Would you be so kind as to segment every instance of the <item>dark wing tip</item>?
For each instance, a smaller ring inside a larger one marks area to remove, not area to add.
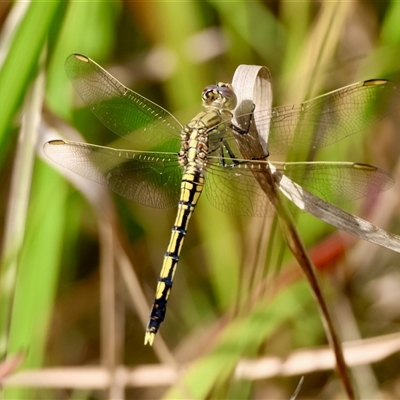
[[[358,169],[369,171],[376,171],[379,169],[376,167],[368,164],[362,163],[353,163],[353,168]]]
[[[367,86],[382,85],[387,84],[389,81],[386,79],[369,79],[371,80],[366,80],[363,82],[363,86]]]
[[[79,53],[73,53],[67,57],[67,61],[72,59],[76,59],[83,62],[89,62],[90,60],[89,58],[84,55],[83,55]]]
[[[65,66],[67,69],[68,71],[69,66],[77,63],[82,63],[82,62],[86,63],[90,63],[91,59],[79,53],[75,53],[68,56],[65,62]]]
[[[57,140],[52,140],[44,144],[47,145],[65,145],[66,143],[66,142],[60,139],[55,139]]]

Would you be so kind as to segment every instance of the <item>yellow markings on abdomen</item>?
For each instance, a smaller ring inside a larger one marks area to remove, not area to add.
[[[165,254],[163,263],[156,290],[156,294],[145,335],[145,344],[152,344],[160,325],[165,318],[167,301],[172,287],[176,269],[189,221],[199,198],[204,185],[204,177],[199,171],[193,170],[188,170],[183,177],[181,187],[181,195],[178,207],[178,211],[172,231],[170,241]]]

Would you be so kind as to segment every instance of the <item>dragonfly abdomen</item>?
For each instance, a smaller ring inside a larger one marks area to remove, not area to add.
[[[190,121],[183,129],[181,135],[181,150],[178,154],[179,163],[184,169],[181,186],[181,193],[178,205],[178,210],[168,247],[164,257],[163,265],[157,285],[156,294],[145,336],[145,344],[152,344],[160,325],[165,318],[167,302],[171,289],[182,246],[189,222],[204,186],[204,171],[207,166],[207,157],[209,150],[208,144],[209,134],[224,122],[229,122],[232,117],[230,110],[236,103],[236,98],[231,87],[224,84],[220,86],[209,86],[203,92],[203,105],[205,109]]]
[[[145,336],[145,344],[152,344],[160,325],[165,318],[167,301],[173,284],[173,281],[184,239],[186,235],[188,224],[204,186],[204,176],[202,172],[196,168],[188,168],[184,174],[181,185],[181,196],[178,205],[178,212],[172,230],[170,241],[167,250],[164,255],[164,259],[160,275],[157,286],[155,298],[151,312]]]

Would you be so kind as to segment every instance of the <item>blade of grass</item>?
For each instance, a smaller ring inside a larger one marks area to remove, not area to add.
[[[286,321],[293,319],[300,313],[302,306],[298,299],[307,299],[307,288],[301,282],[282,291],[266,305],[264,298],[243,318],[237,318],[225,327],[220,337],[216,338],[216,345],[210,353],[194,363],[181,378],[179,382],[166,394],[165,399],[177,399],[194,398],[198,399],[211,398],[216,398],[212,392],[216,388],[226,387],[225,383],[230,380],[240,359],[245,356],[252,357],[257,353],[261,345]]]
[[[33,169],[35,149],[42,105],[44,94],[44,73],[42,72],[38,77],[33,87],[26,100],[25,111],[16,155],[14,165],[12,181],[9,199],[7,216],[4,239],[2,250],[0,284],[0,305],[1,309],[0,330],[0,354],[4,356],[7,348],[8,340],[8,331],[11,307],[14,294],[17,271],[20,253],[23,245]]]
[[[8,352],[11,354],[23,350],[27,353],[26,359],[23,364],[23,368],[36,368],[41,365],[46,342],[46,336],[57,284],[58,270],[62,253],[63,229],[67,212],[65,205],[67,186],[64,180],[54,171],[39,160],[35,170],[32,188],[32,193],[28,215],[28,221],[23,249],[20,258],[16,285],[17,289],[15,295],[13,306]],[[34,394],[28,391],[10,388],[5,391],[5,398],[19,399],[36,398]]]
[[[56,287],[57,266],[59,265],[60,247],[64,214],[60,210],[60,205],[64,200],[65,194],[61,187],[53,194],[57,179],[51,180],[51,171],[39,163],[35,172],[32,196],[30,195],[33,165],[44,92],[44,73],[42,72],[36,80],[31,94],[27,97],[17,156],[15,160],[6,232],[3,251],[2,268],[2,298],[0,302],[2,309],[2,337],[3,351],[7,350],[10,355],[21,350],[27,353],[24,366],[35,367],[39,366],[42,360],[49,317]],[[11,389],[5,391],[5,397],[14,399],[35,397],[30,391]],[[9,339],[7,335],[10,318],[10,328]],[[13,312],[10,317],[10,306]]]
[[[314,294],[321,312],[322,318],[325,328],[327,337],[334,351],[337,364],[337,369],[349,399],[354,399],[355,395],[347,369],[343,354],[343,351],[331,316],[323,295],[311,260],[308,255],[306,250],[296,229],[293,220],[280,199],[276,183],[268,163],[265,163],[265,168],[258,170],[252,170],[254,176],[267,196],[277,211],[278,218],[288,246],[298,262],[309,283]],[[249,66],[240,66],[236,71],[233,80],[233,85],[237,91],[243,90],[245,99],[253,97],[253,103],[256,110],[261,107],[260,96],[263,96],[265,92],[266,80],[270,73],[264,73],[265,67]],[[267,154],[260,141],[254,140],[250,141],[242,137],[247,135],[243,135],[237,134],[236,136],[241,153],[244,159],[255,160],[265,159]],[[256,124],[253,124],[248,135],[248,136],[265,136],[264,131],[258,133]],[[265,134],[268,135],[267,130]]]
[[[63,2],[55,1],[50,2],[32,2],[29,8],[18,26],[6,57],[0,71],[0,99],[8,99],[2,103],[2,111],[0,115],[0,147],[5,146],[5,141],[9,139],[6,134],[13,117],[21,102],[28,84],[32,77],[37,66],[40,54],[44,46],[53,18],[58,11],[59,7],[63,7]]]

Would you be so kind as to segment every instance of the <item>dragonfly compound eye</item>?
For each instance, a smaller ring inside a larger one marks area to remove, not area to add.
[[[236,107],[237,103],[237,98],[235,93],[234,92],[232,85],[227,83],[218,83],[217,85],[217,89],[219,93],[223,99],[225,107],[232,110]]]
[[[210,103],[216,99],[217,91],[217,85],[210,85],[206,87],[205,87],[202,93],[202,100],[209,104]]]
[[[216,85],[211,85],[206,87],[203,91],[202,95],[203,103],[208,106],[209,105],[213,105],[222,108],[234,109],[237,103],[237,99],[232,87],[230,84],[219,83]]]

